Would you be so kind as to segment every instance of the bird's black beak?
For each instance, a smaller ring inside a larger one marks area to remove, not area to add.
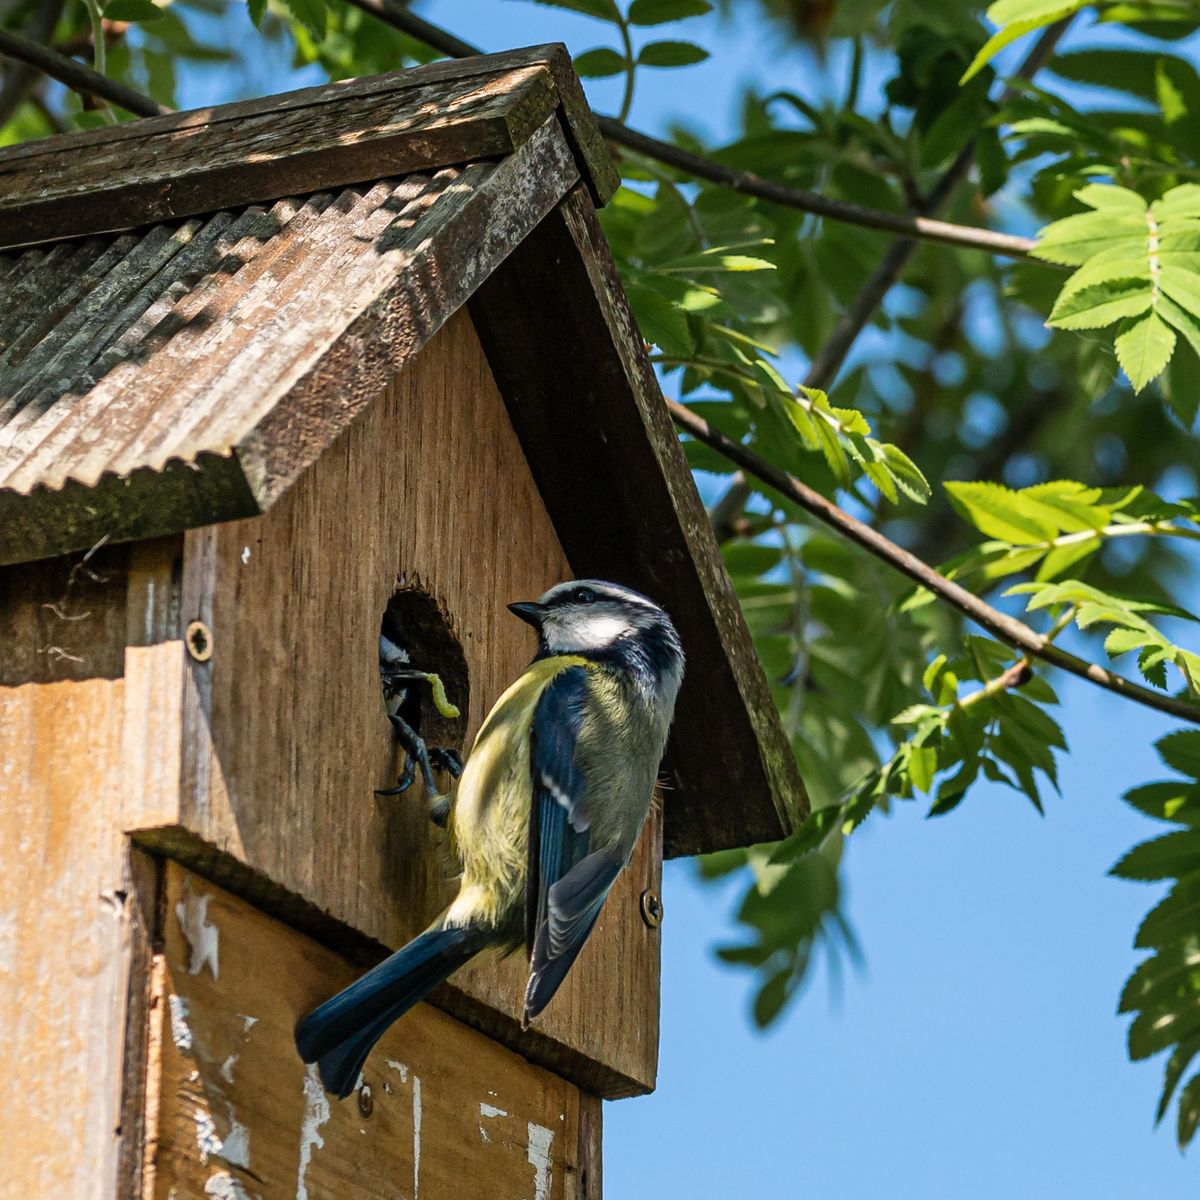
[[[520,619],[536,629],[540,628],[545,608],[541,604],[534,602],[516,602],[508,605],[509,610]]]

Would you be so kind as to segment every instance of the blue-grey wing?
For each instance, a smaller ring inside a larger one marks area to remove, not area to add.
[[[531,734],[531,763],[533,790],[530,839],[530,868],[527,879],[527,941],[532,959],[525,1008],[526,1023],[542,1010],[557,990],[591,930],[602,905],[624,862],[619,848],[592,849],[583,778],[576,763],[576,747],[590,700],[587,668],[571,666],[556,676],[543,692],[536,709]]]

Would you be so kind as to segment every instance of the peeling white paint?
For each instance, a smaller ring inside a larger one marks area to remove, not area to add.
[[[233,1072],[239,1056],[235,1054],[230,1054],[224,1061],[220,1068],[221,1077],[230,1084],[234,1083]]]
[[[486,1102],[481,1102],[479,1106],[480,1117],[479,1130],[482,1141],[490,1144],[491,1139],[483,1123],[484,1119],[490,1119],[509,1116],[506,1111]],[[496,1093],[488,1092],[493,1095]]]
[[[247,545],[243,549],[240,556],[240,559],[243,565],[247,565],[250,560],[251,554],[251,548]]]
[[[232,1105],[229,1110],[230,1129],[222,1144],[220,1155],[230,1165],[243,1168],[250,1168],[250,1133],[247,1127],[234,1118]]]
[[[309,1063],[304,1084],[305,1110],[301,1125],[296,1200],[308,1200],[308,1192],[306,1184],[306,1173],[311,1160],[314,1148],[323,1148],[324,1142],[319,1132],[320,1127],[330,1119],[330,1106],[322,1086],[317,1066]]]
[[[550,1194],[551,1180],[551,1162],[550,1151],[554,1136],[552,1131],[529,1121],[527,1125],[527,1137],[528,1141],[527,1160],[534,1168],[534,1200],[547,1200]]]
[[[207,964],[215,981],[219,976],[218,946],[219,940],[219,929],[208,921],[207,909],[212,896],[207,894],[200,896],[192,895],[190,884],[185,886],[183,898],[176,904],[175,909],[181,930],[189,946],[190,954],[188,971],[192,976],[198,975]]]
[[[258,1022],[258,1018],[248,1015],[242,1014],[243,1026],[246,1033]]]
[[[223,1145],[210,1112],[206,1108],[200,1107],[194,1112],[193,1117],[196,1127],[196,1141],[202,1163],[206,1164],[210,1158],[221,1156]]]
[[[211,1197],[215,1200],[258,1200],[248,1193],[237,1178],[229,1172],[224,1170],[217,1170],[210,1176],[205,1185],[205,1195]]]
[[[399,1073],[402,1083],[407,1083],[408,1077],[408,1067],[397,1060],[386,1060],[386,1065]]]
[[[412,1080],[413,1126],[413,1153],[414,1167],[413,1200],[418,1200],[421,1144],[422,1103],[421,1092],[421,1079],[413,1073]]]
[[[172,992],[168,998],[172,1037],[175,1046],[182,1052],[190,1052],[193,1046],[193,1034],[188,1022],[189,1010],[186,999]]]

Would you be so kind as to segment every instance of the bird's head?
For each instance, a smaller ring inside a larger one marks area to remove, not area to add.
[[[661,673],[681,671],[683,657],[677,633],[667,613],[644,595],[623,586],[598,580],[580,580],[556,585],[535,602],[509,604],[510,611],[539,631],[539,653],[557,655],[578,654],[591,657],[620,656],[627,652],[638,653]]]

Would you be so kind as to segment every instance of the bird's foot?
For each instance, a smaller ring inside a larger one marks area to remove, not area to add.
[[[449,815],[450,799],[439,790],[434,773],[435,769],[449,773],[454,778],[458,778],[462,770],[461,757],[456,750],[444,747],[428,747],[422,737],[396,712],[388,715],[398,741],[406,752],[404,770],[395,787],[375,791],[379,796],[397,796],[407,791],[415,780],[416,770],[420,770],[429,802],[430,818],[443,828]]]

